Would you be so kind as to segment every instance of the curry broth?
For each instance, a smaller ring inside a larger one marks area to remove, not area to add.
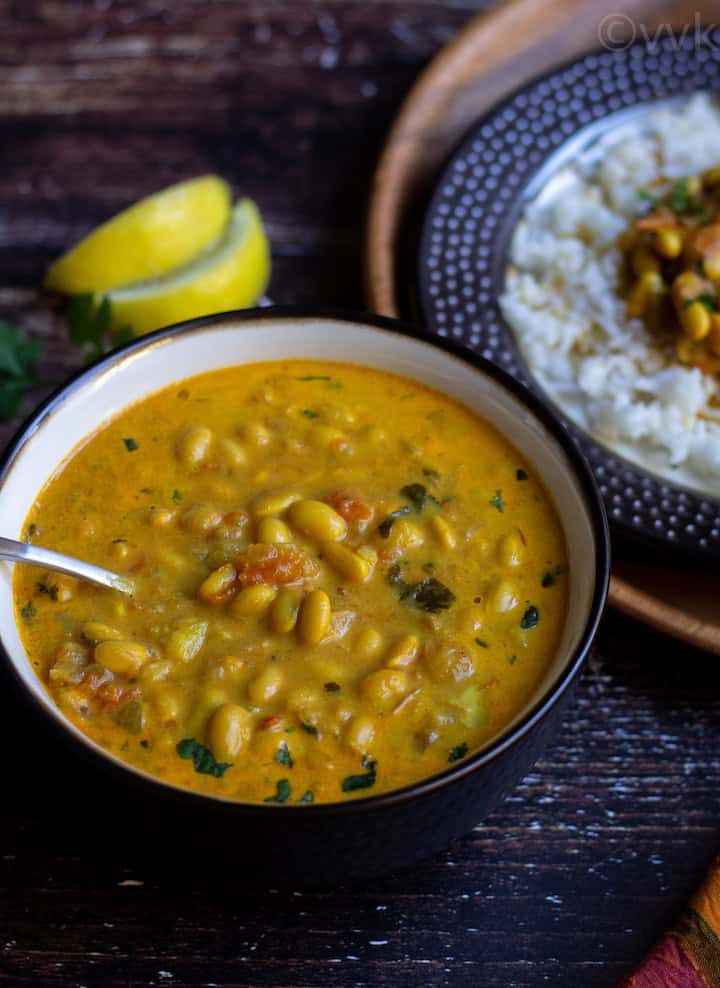
[[[15,567],[16,618],[29,659],[57,705],[82,731],[116,756],[168,782],[230,799],[289,803],[338,800],[390,790],[434,774],[498,734],[528,701],[548,669],[561,636],[567,601],[567,558],[562,528],[541,481],[519,454],[494,428],[456,401],[413,381],[355,365],[309,361],[287,361],[240,366],[194,377],[155,394],[124,411],[79,447],[40,493],[25,523],[27,540],[133,575],[138,590],[132,599],[27,566]]]

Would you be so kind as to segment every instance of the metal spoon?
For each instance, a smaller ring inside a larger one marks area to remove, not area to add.
[[[66,555],[34,545],[0,537],[0,558],[39,566],[64,573],[103,587],[114,589],[131,596],[136,588],[132,579]]]

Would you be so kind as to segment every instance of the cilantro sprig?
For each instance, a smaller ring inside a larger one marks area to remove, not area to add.
[[[648,202],[653,209],[664,205],[676,213],[696,214],[703,211],[703,205],[696,200],[686,177],[675,182],[664,196],[656,196],[646,188],[638,188],[637,193],[638,198]]]
[[[125,325],[112,330],[112,308],[110,300],[107,296],[103,296],[98,300],[94,294],[81,294],[72,297],[67,313],[68,331],[71,341],[84,349],[87,362],[91,362],[110,350],[127,342],[133,337],[132,327]]]
[[[14,417],[18,412],[24,396],[28,389],[37,383],[36,364],[42,348],[41,342],[36,339],[28,339],[17,325],[2,321],[0,325],[0,419],[5,420]]]

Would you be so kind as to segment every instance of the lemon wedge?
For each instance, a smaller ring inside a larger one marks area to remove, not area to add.
[[[242,199],[233,208],[228,226],[222,238],[215,246],[188,265],[161,278],[105,293],[111,302],[113,327],[129,325],[137,336],[183,320],[253,304],[266,288],[270,272],[270,250],[258,209],[250,199]]]
[[[51,266],[44,282],[48,289],[68,294],[105,292],[136,282],[163,276],[174,268],[186,264],[220,237],[228,222],[231,205],[231,194],[228,184],[218,176],[207,175],[171,186],[138,202],[101,225]]]

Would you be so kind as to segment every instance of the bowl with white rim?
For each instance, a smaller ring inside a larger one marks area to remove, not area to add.
[[[28,703],[47,731],[63,740],[79,758],[72,762],[76,772],[100,772],[111,780],[116,798],[113,813],[137,813],[140,799],[143,819],[165,845],[178,825],[232,834],[233,853],[243,859],[245,877],[319,884],[383,872],[427,856],[480,821],[510,787],[524,776],[558,726],[572,687],[593,640],[605,602],[609,573],[609,539],[600,496],[588,467],[566,430],[530,392],[492,364],[449,342],[424,340],[413,326],[375,316],[280,307],[227,313],[198,319],[139,338],[76,376],[34,413],[9,446],[0,465],[0,533],[21,539],[27,513],[47,480],[81,442],[125,408],[166,387],[202,373],[247,363],[298,358],[353,363],[408,377],[453,397],[494,425],[531,464],[554,502],[567,541],[569,602],[561,639],[545,676],[528,703],[504,729],[486,745],[439,774],[390,792],[344,802],[281,806],[235,802],[176,787],[114,757],[66,719],[33,671],[14,620],[11,564],[0,567],[0,637],[3,669],[22,701]]]

